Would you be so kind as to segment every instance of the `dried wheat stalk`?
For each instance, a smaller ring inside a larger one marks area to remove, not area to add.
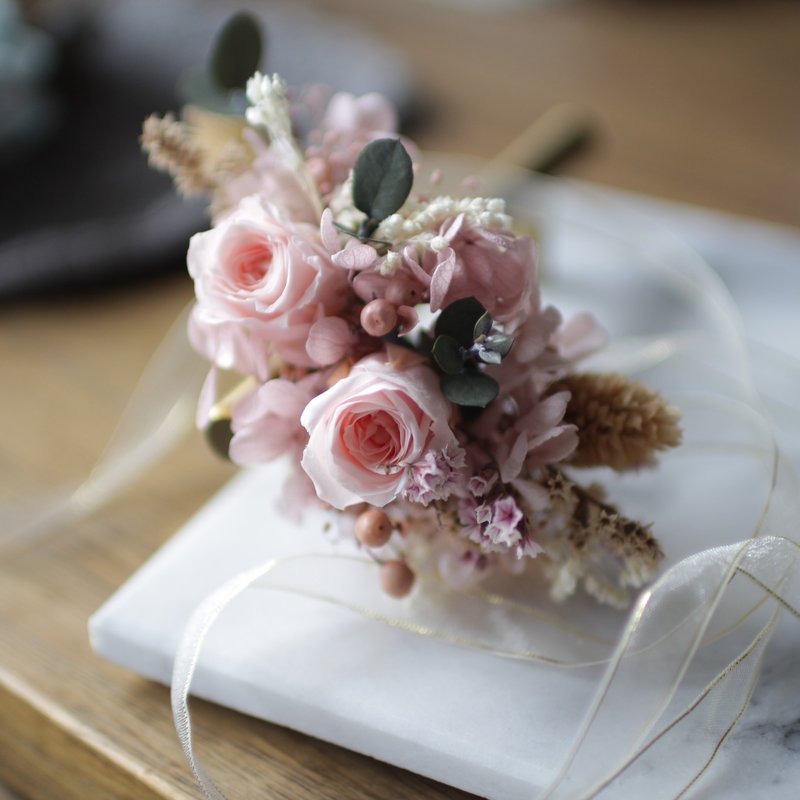
[[[571,396],[564,421],[577,425],[579,432],[579,446],[570,461],[571,466],[583,467],[608,466],[620,472],[653,464],[655,453],[678,445],[681,441],[680,412],[657,393],[643,384],[614,373],[586,373],[569,376],[559,381],[555,388],[569,390]]]

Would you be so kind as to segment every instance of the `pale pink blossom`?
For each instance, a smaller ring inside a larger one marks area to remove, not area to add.
[[[270,340],[264,324],[256,319],[231,320],[225,317],[217,316],[199,304],[195,304],[190,315],[188,326],[188,338],[193,348],[219,368],[257,377],[262,381],[267,379],[269,371]]]
[[[480,503],[475,500],[466,499],[459,501],[458,512],[464,528],[462,532],[468,539],[479,546],[483,551],[491,553],[512,554],[518,559],[537,556],[542,550],[541,546],[532,539],[523,510],[514,495],[506,493],[494,495]]]
[[[521,526],[524,518],[523,513],[512,496],[506,495],[493,500],[490,507],[491,515],[486,524],[484,534],[494,546],[510,548],[516,545],[522,538]]]
[[[390,103],[381,95],[373,93],[359,97],[346,93],[337,93],[331,99],[318,129],[311,132],[309,138],[310,144],[306,151],[307,167],[323,195],[328,195],[337,186],[345,181],[361,150],[370,141],[395,135],[397,124],[396,112]]]
[[[258,152],[252,164],[245,170],[226,181],[223,188],[225,213],[234,208],[246,197],[256,194],[265,202],[278,209],[283,217],[294,221],[315,224],[318,218],[315,201],[309,194],[306,184],[296,170],[289,168],[279,154],[264,146],[259,136],[253,136],[251,142]]]
[[[226,346],[242,348],[245,341],[261,348],[268,340],[270,349],[299,366],[314,366],[306,353],[305,344],[311,325],[319,318],[340,311],[348,293],[345,275],[332,265],[328,254],[321,244],[317,226],[285,220],[278,209],[263,202],[255,195],[242,200],[237,209],[210,230],[194,235],[190,242],[188,257],[189,271],[195,282],[195,290],[200,310],[196,316],[195,327],[216,328],[217,336],[208,330],[198,333],[198,338],[205,338],[205,346],[212,346],[215,340]],[[240,324],[249,333],[238,337],[230,332],[227,322]],[[219,363],[219,355],[212,358]]]
[[[355,137],[367,135],[373,132],[394,132],[397,128],[397,114],[392,104],[383,96],[377,93],[369,93],[358,97],[345,92],[338,92],[331,97],[324,115],[321,126],[322,131],[335,131]]]
[[[405,247],[404,254],[408,266],[416,278],[428,286],[431,310],[436,311],[460,299],[474,297],[500,322],[518,324],[530,314],[535,293],[536,275],[536,258],[534,244],[530,237],[514,235],[505,231],[484,228],[468,224],[462,214],[442,226],[434,242],[438,249],[426,248],[421,257],[414,246]]]
[[[233,406],[231,426],[234,435],[230,444],[229,455],[233,462],[242,465],[252,465],[267,462],[287,452],[293,453],[298,457],[307,439],[307,435],[300,423],[301,414],[314,394],[314,376],[296,383],[282,378],[269,380]]]
[[[404,496],[407,500],[426,506],[432,502],[446,500],[455,492],[463,488],[465,477],[463,471],[466,465],[464,451],[457,445],[448,444],[441,452],[429,450],[424,457],[410,468],[408,483],[404,491]]]
[[[495,566],[496,556],[483,552],[478,548],[466,543],[458,542],[457,544],[447,547],[439,554],[438,561],[439,573],[447,584],[454,588],[463,590],[474,586],[488,576],[493,566]]]
[[[529,473],[542,466],[560,462],[572,454],[578,443],[577,427],[562,422],[570,395],[568,391],[561,391],[546,397],[534,405],[531,409],[517,417],[511,429],[501,436],[495,448],[495,457],[499,467],[501,480],[506,483],[512,483],[524,471]]]
[[[499,476],[496,470],[490,467],[486,467],[469,479],[467,486],[468,491],[476,497],[482,497],[487,494],[497,483]]]
[[[371,245],[360,243],[357,239],[349,237],[345,247],[332,255],[332,260],[335,265],[344,269],[359,271],[367,269],[375,264],[378,258],[376,250]]]
[[[309,442],[302,459],[302,466],[311,478],[321,499],[339,509],[361,502],[383,507],[403,492],[408,485],[411,469],[430,453],[442,453],[448,448],[458,448],[458,442],[449,426],[450,406],[441,394],[438,377],[429,367],[416,365],[398,370],[388,363],[386,354],[376,354],[362,359],[347,376],[310,402],[300,420],[309,433]]]
[[[607,333],[591,313],[581,312],[576,314],[562,326],[551,335],[550,343],[556,350],[561,357],[573,363],[603,348],[607,344],[608,338]]]

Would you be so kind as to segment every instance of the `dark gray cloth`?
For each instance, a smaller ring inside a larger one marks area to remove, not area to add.
[[[170,179],[149,169],[138,142],[142,122],[150,112],[162,113],[182,105],[176,87],[183,70],[204,65],[216,30],[233,10],[251,5],[268,30],[267,68],[281,72],[291,84],[321,81],[357,92],[380,90],[401,104],[408,95],[409,75],[400,57],[355,29],[325,20],[300,8],[259,3],[201,2],[197,0],[99,0],[92,4],[57,3],[58,15],[42,21],[60,43],[60,65],[51,89],[56,101],[57,121],[45,142],[0,163],[0,300],[130,279],[183,268],[188,237],[207,223],[201,202],[188,203],[175,195]]]

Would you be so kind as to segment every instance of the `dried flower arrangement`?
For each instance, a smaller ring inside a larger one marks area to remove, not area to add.
[[[468,586],[499,570],[520,575],[533,563],[559,601],[580,587],[602,602],[624,607],[629,590],[648,582],[664,556],[648,527],[622,515],[597,485],[581,486],[575,475],[580,468],[606,466],[621,472],[652,464],[657,453],[680,443],[679,413],[655,392],[621,375],[577,372],[579,361],[605,343],[605,333],[587,312],[564,322],[558,310],[541,302],[534,241],[514,232],[502,198],[437,196],[438,170],[430,176],[430,189],[421,189],[414,145],[396,134],[396,112],[382,96],[338,94],[325,99],[316,88],[290,93],[281,78],[253,73],[261,55],[258,32],[248,15],[239,14],[223,30],[212,58],[211,85],[235,110],[224,114],[187,105],[180,121],[170,115],[145,121],[142,142],[154,166],[171,174],[181,193],[209,195],[213,227],[191,238],[187,263],[197,294],[188,332],[194,347],[214,365],[201,396],[199,419],[218,446],[238,465],[258,464],[288,453],[293,466],[285,503],[295,508],[314,501],[339,510],[342,526],[379,562],[382,586],[393,597],[408,595],[418,574],[435,573],[454,585]],[[221,401],[215,396],[218,370],[233,371],[247,379]]]

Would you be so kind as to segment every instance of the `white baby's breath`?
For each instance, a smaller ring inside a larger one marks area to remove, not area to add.
[[[293,135],[290,108],[285,81],[276,73],[271,76],[257,72],[247,81],[246,94],[251,105],[246,111],[246,119],[251,126],[266,132],[271,144],[286,165],[297,173],[306,192],[321,216],[322,206],[317,187],[306,169],[304,156]]]
[[[379,273],[384,276],[392,276],[397,269],[401,265],[403,260],[401,254],[395,251],[388,251],[385,257],[378,267]]]
[[[286,85],[282,78],[276,74],[269,76],[257,72],[247,81],[246,94],[251,105],[246,111],[246,119],[251,126],[265,130],[269,136],[270,140],[274,142],[288,139],[293,142],[291,127],[290,108],[286,92]]]
[[[448,196],[437,196],[423,203],[408,201],[401,211],[388,217],[382,221],[376,232],[376,238],[395,242],[406,241],[417,238],[436,240],[438,229],[446,220],[463,214],[467,224],[488,228],[510,229],[512,221],[510,216],[505,213],[505,202],[499,198],[455,198]]]

